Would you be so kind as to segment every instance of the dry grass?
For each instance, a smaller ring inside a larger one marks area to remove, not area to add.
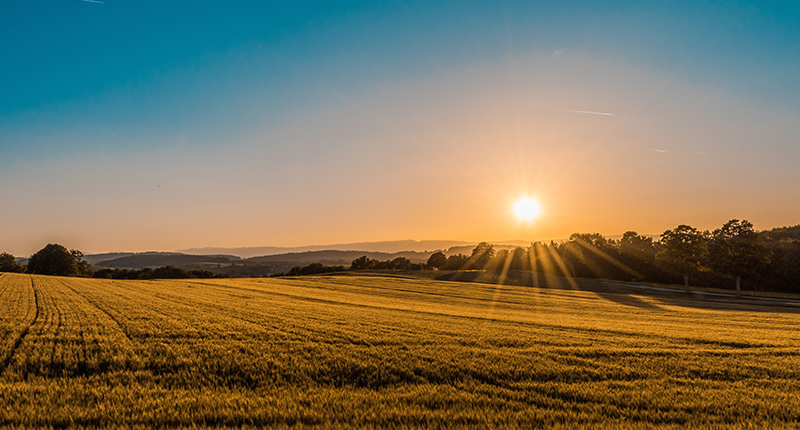
[[[800,312],[794,307],[692,298],[675,295],[622,294],[605,290],[508,286],[388,277],[343,276],[278,279],[147,281],[114,281],[4,274],[0,284],[0,426],[66,428],[121,427],[432,428],[477,428],[586,427],[609,428],[693,427],[724,428],[797,427],[800,416]]]

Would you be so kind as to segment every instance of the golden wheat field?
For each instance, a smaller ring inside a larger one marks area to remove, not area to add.
[[[383,276],[332,276],[274,279],[242,279],[119,281],[3,274],[0,285],[0,425],[16,428],[247,428],[650,428],[654,427],[747,428],[800,426],[800,315],[797,306],[630,292],[600,292],[587,289],[505,286]]]

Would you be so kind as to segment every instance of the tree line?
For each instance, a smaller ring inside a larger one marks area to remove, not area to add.
[[[215,274],[213,271],[197,269],[191,270],[186,270],[170,265],[160,267],[137,269],[125,269],[107,268],[98,270],[93,273],[93,278],[108,279],[145,280],[156,279],[176,279],[199,278],[227,278],[231,276],[224,274]]]
[[[342,266],[327,266],[320,263],[294,267],[283,276],[299,276],[351,270],[443,270],[528,271],[560,276],[646,281],[665,283],[683,283],[688,292],[690,285],[734,289],[740,294],[743,279],[750,289],[790,292],[800,292],[800,225],[756,232],[751,222],[733,219],[712,231],[702,231],[688,225],[680,225],[661,234],[659,240],[630,231],[625,232],[619,240],[607,238],[598,233],[574,233],[565,242],[533,242],[530,246],[511,249],[497,249],[490,243],[480,242],[469,255],[457,254],[447,256],[443,251],[434,252],[424,264],[415,263],[404,257],[384,261],[374,260],[364,256],[353,260],[349,268]],[[65,276],[79,276],[118,279],[202,278],[221,275],[205,270],[185,270],[171,266],[136,270],[104,269],[93,272],[80,251],[70,250],[58,244],[50,244],[30,257],[27,266],[19,265],[12,254],[0,253],[0,272],[21,272]]]
[[[49,244],[31,256],[26,265],[21,265],[16,262],[16,258],[11,254],[3,252],[0,256],[0,272],[9,272],[64,276],[92,277],[93,273],[88,262],[83,259],[83,253],[77,250],[69,250],[63,246],[58,244]]]
[[[626,281],[648,281],[662,283],[683,283],[688,292],[691,285],[731,289],[740,294],[742,279],[748,280],[751,289],[790,292],[800,292],[800,226],[778,228],[766,231],[756,231],[750,221],[733,219],[714,231],[701,231],[688,225],[680,225],[661,234],[659,241],[630,230],[617,240],[607,238],[598,233],[574,233],[565,242],[533,242],[530,246],[511,249],[497,249],[490,243],[480,242],[469,255],[455,254],[447,256],[443,251],[434,252],[425,264],[414,263],[402,257],[385,261],[372,260],[364,256],[353,261],[349,270],[441,270],[528,271],[560,276],[608,279]],[[315,262],[314,267],[297,267],[287,274],[292,276],[344,270],[341,266],[334,270]]]
[[[16,262],[16,258],[11,254],[5,253],[0,254],[0,272],[9,272],[72,277],[88,277],[110,279],[139,279],[137,280],[227,277],[207,270],[185,270],[171,265],[154,268],[146,268],[135,270],[107,268],[96,271],[92,271],[90,264],[83,259],[83,252],[76,250],[70,250],[59,244],[49,244],[41,250],[32,255],[26,265],[21,265]]]

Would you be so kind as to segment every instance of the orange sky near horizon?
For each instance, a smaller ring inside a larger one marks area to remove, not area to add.
[[[794,164],[800,157],[798,112],[752,102],[627,63],[583,56],[533,52],[507,61],[482,63],[339,95],[336,100],[292,112],[284,118],[229,137],[227,142],[198,142],[164,136],[159,149],[145,153],[99,153],[18,163],[0,173],[0,180],[17,184],[4,192],[3,218],[14,227],[3,231],[1,250],[27,256],[53,241],[88,253],[182,249],[196,247],[293,246],[407,239],[484,241],[564,239],[575,232],[598,232],[609,237],[629,230],[656,235],[681,223],[712,230],[732,218],[751,220],[759,230],[800,223],[800,200],[793,198],[800,183]],[[532,222],[521,222],[513,213],[513,203],[523,195],[537,199],[542,213]],[[782,154],[764,153],[759,142],[770,142],[770,150]]]

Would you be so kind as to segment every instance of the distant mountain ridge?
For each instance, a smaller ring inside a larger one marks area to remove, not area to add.
[[[366,242],[326,245],[315,245],[296,247],[254,247],[224,248],[214,247],[186,249],[172,252],[117,252],[85,255],[84,259],[92,265],[116,268],[139,269],[147,267],[158,267],[170,265],[187,269],[217,267],[221,265],[273,265],[283,267],[316,263],[331,265],[348,265],[355,259],[365,255],[371,259],[383,261],[403,257],[417,263],[424,263],[435,251],[443,251],[447,256],[458,253],[469,255],[477,244],[473,242],[445,240],[428,240],[424,241],[406,240],[392,241]],[[512,249],[517,246],[527,246],[529,242],[517,240],[495,242],[495,249]]]
[[[195,248],[172,252],[116,252],[84,255],[84,259],[94,266],[121,269],[138,269],[174,266],[186,270],[201,269],[236,276],[270,276],[274,274],[287,272],[297,266],[306,266],[313,263],[319,263],[329,266],[349,266],[357,258],[364,256],[372,260],[385,261],[403,257],[414,263],[425,263],[435,251],[442,251],[448,256],[456,254],[470,255],[476,244],[471,242],[448,240],[398,240],[378,242],[364,242],[330,245],[316,245],[297,247],[281,247],[273,246],[230,248]],[[528,246],[529,242],[520,240],[494,241],[496,250]]]
[[[169,265],[178,267],[187,268],[200,265],[219,264],[230,264],[236,262],[240,262],[242,258],[232,255],[192,255],[180,253],[156,252],[145,252],[125,255],[121,252],[122,257],[113,258],[100,261],[96,261],[96,256],[92,255],[83,257],[91,264],[99,266],[124,269],[140,269],[148,267],[160,267]]]
[[[384,261],[402,257],[406,258],[415,263],[425,263],[434,251],[423,252],[407,251],[392,253],[381,252],[359,251],[322,250],[320,251],[308,251],[296,253],[288,253],[256,257],[252,257],[244,260],[245,262],[257,264],[270,263],[276,264],[281,263],[291,263],[295,265],[300,264],[306,265],[312,263],[320,263],[328,265],[350,265],[352,261],[366,255],[369,259]]]
[[[425,263],[434,251],[423,252],[405,251],[393,253],[361,251],[323,250],[280,254],[252,257],[244,259],[234,255],[201,255],[161,252],[127,253],[103,254],[86,256],[88,262],[96,266],[124,269],[140,269],[148,267],[152,268],[170,265],[186,269],[207,268],[235,265],[247,266],[262,265],[269,265],[279,267],[292,267],[296,265],[307,265],[313,263],[320,263],[328,265],[344,265],[349,266],[352,261],[362,256],[383,261],[403,257],[408,259],[415,263]],[[469,246],[455,247],[445,251],[447,255],[464,252],[473,249]],[[119,257],[102,260],[104,256],[118,256]]]
[[[408,251],[390,252],[355,250],[323,250],[280,253],[282,254],[262,255],[243,259],[236,255],[224,254],[203,255],[174,252],[110,253],[84,256],[86,260],[95,266],[120,269],[137,269],[173,266],[188,270],[198,269],[211,270],[217,273],[226,273],[239,275],[256,274],[268,274],[285,272],[296,266],[304,266],[315,262],[331,266],[340,265],[348,267],[352,261],[363,256],[373,260],[385,261],[403,257],[414,263],[425,263],[434,252],[441,250],[448,256],[456,254],[470,255],[475,246],[470,244],[450,247],[446,249],[432,249],[425,251]],[[513,249],[515,245],[496,245],[495,249]]]
[[[226,254],[235,255],[245,259],[253,257],[292,253],[298,253],[310,251],[322,251],[327,250],[395,253],[404,251],[429,252],[448,249],[455,246],[476,246],[475,242],[448,240],[426,240],[422,241],[410,240],[399,240],[395,241],[364,242],[324,245],[314,245],[294,247],[277,247],[273,246],[226,248],[216,247],[194,248],[178,250],[179,253],[198,255],[215,255]]]
[[[84,260],[91,264],[97,264],[103,261],[126,257],[137,254],[132,252],[110,252],[112,253],[91,254],[82,256]]]

